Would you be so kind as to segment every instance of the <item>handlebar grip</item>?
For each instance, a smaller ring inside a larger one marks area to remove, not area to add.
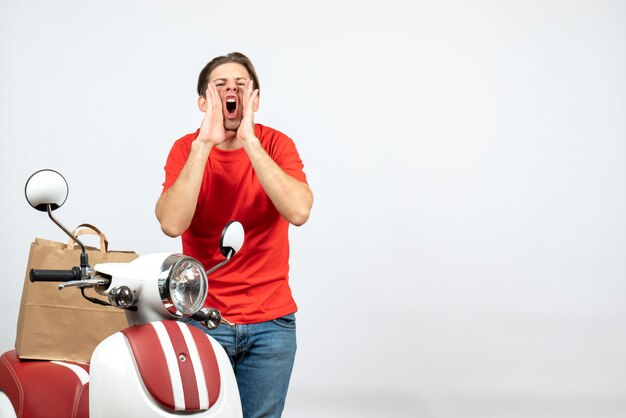
[[[192,315],[191,314],[191,319],[193,319],[199,322],[203,322],[206,319],[207,315],[205,311],[201,310],[198,311]]]
[[[31,269],[30,272],[30,282],[66,282],[76,280],[80,280],[81,276],[81,272],[79,267],[75,267],[70,270],[53,270]]]

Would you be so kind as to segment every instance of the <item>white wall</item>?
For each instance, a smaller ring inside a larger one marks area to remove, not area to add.
[[[133,249],[141,253],[179,250],[180,242],[162,236],[152,211],[163,180],[162,168],[172,140],[196,129],[200,121],[194,92],[197,73],[211,57],[237,49],[252,57],[261,79],[262,99],[257,121],[284,131],[295,139],[316,197],[312,218],[304,227],[292,229],[292,285],[299,304],[299,352],[285,417],[626,417],[626,24],[626,3],[622,1],[319,1],[306,3],[281,1],[38,1],[1,0],[0,5],[0,189],[2,193],[0,251],[3,263],[0,350],[12,348],[29,243],[36,236],[65,239],[46,217],[30,209],[23,197],[23,185],[30,173],[45,166],[63,172],[70,184],[70,198],[57,216],[70,227],[89,221],[105,230],[113,249]]]

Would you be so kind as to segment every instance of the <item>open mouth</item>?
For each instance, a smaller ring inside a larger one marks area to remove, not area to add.
[[[226,108],[227,112],[232,114],[232,113],[236,111],[237,107],[237,104],[235,99],[227,99],[226,102]]]

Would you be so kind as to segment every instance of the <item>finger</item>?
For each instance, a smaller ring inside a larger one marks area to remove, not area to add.
[[[212,89],[213,91],[214,103],[215,109],[221,112],[222,108],[222,103],[220,95],[217,89],[217,86],[213,83]]]
[[[257,112],[259,107],[259,90],[257,89],[255,89],[255,91],[253,99],[253,108],[254,112]]]
[[[210,107],[209,108],[213,111],[220,110],[221,108],[221,103],[219,99],[219,95],[218,93],[214,82],[210,82],[207,86],[207,90],[206,94],[207,96],[207,100],[209,100]]]
[[[208,83],[206,89],[205,93],[205,97],[207,101],[208,107],[212,106],[212,103],[211,86],[212,83]]]
[[[255,112],[258,106],[256,104],[256,99],[258,96],[258,89],[254,89],[254,84],[253,80],[248,80],[246,83],[244,93],[244,107],[245,105],[244,111],[248,110],[248,109],[253,111],[251,112]]]
[[[248,80],[247,79],[244,90],[244,97],[246,101],[249,101],[250,96],[253,94],[254,88],[254,83],[252,79]]]
[[[207,104],[206,109],[207,107],[206,113],[208,114],[213,107],[213,101],[211,87],[211,83],[208,83],[207,86],[205,93],[205,96]]]
[[[249,106],[252,110],[252,112],[256,112],[258,110],[259,96],[259,91],[258,89],[254,89],[251,93],[249,97]]]

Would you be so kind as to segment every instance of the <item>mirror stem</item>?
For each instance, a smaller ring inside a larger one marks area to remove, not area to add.
[[[89,267],[88,260],[88,256],[84,244],[76,237],[70,232],[58,221],[54,218],[52,214],[51,205],[47,203],[47,212],[50,219],[64,232],[77,244],[79,245],[82,251],[81,256],[81,267],[84,268]]]
[[[208,276],[209,275],[215,271],[220,268],[228,262],[232,256],[234,251],[231,249],[228,254],[225,260],[212,268],[211,269],[206,271],[206,275]]]

